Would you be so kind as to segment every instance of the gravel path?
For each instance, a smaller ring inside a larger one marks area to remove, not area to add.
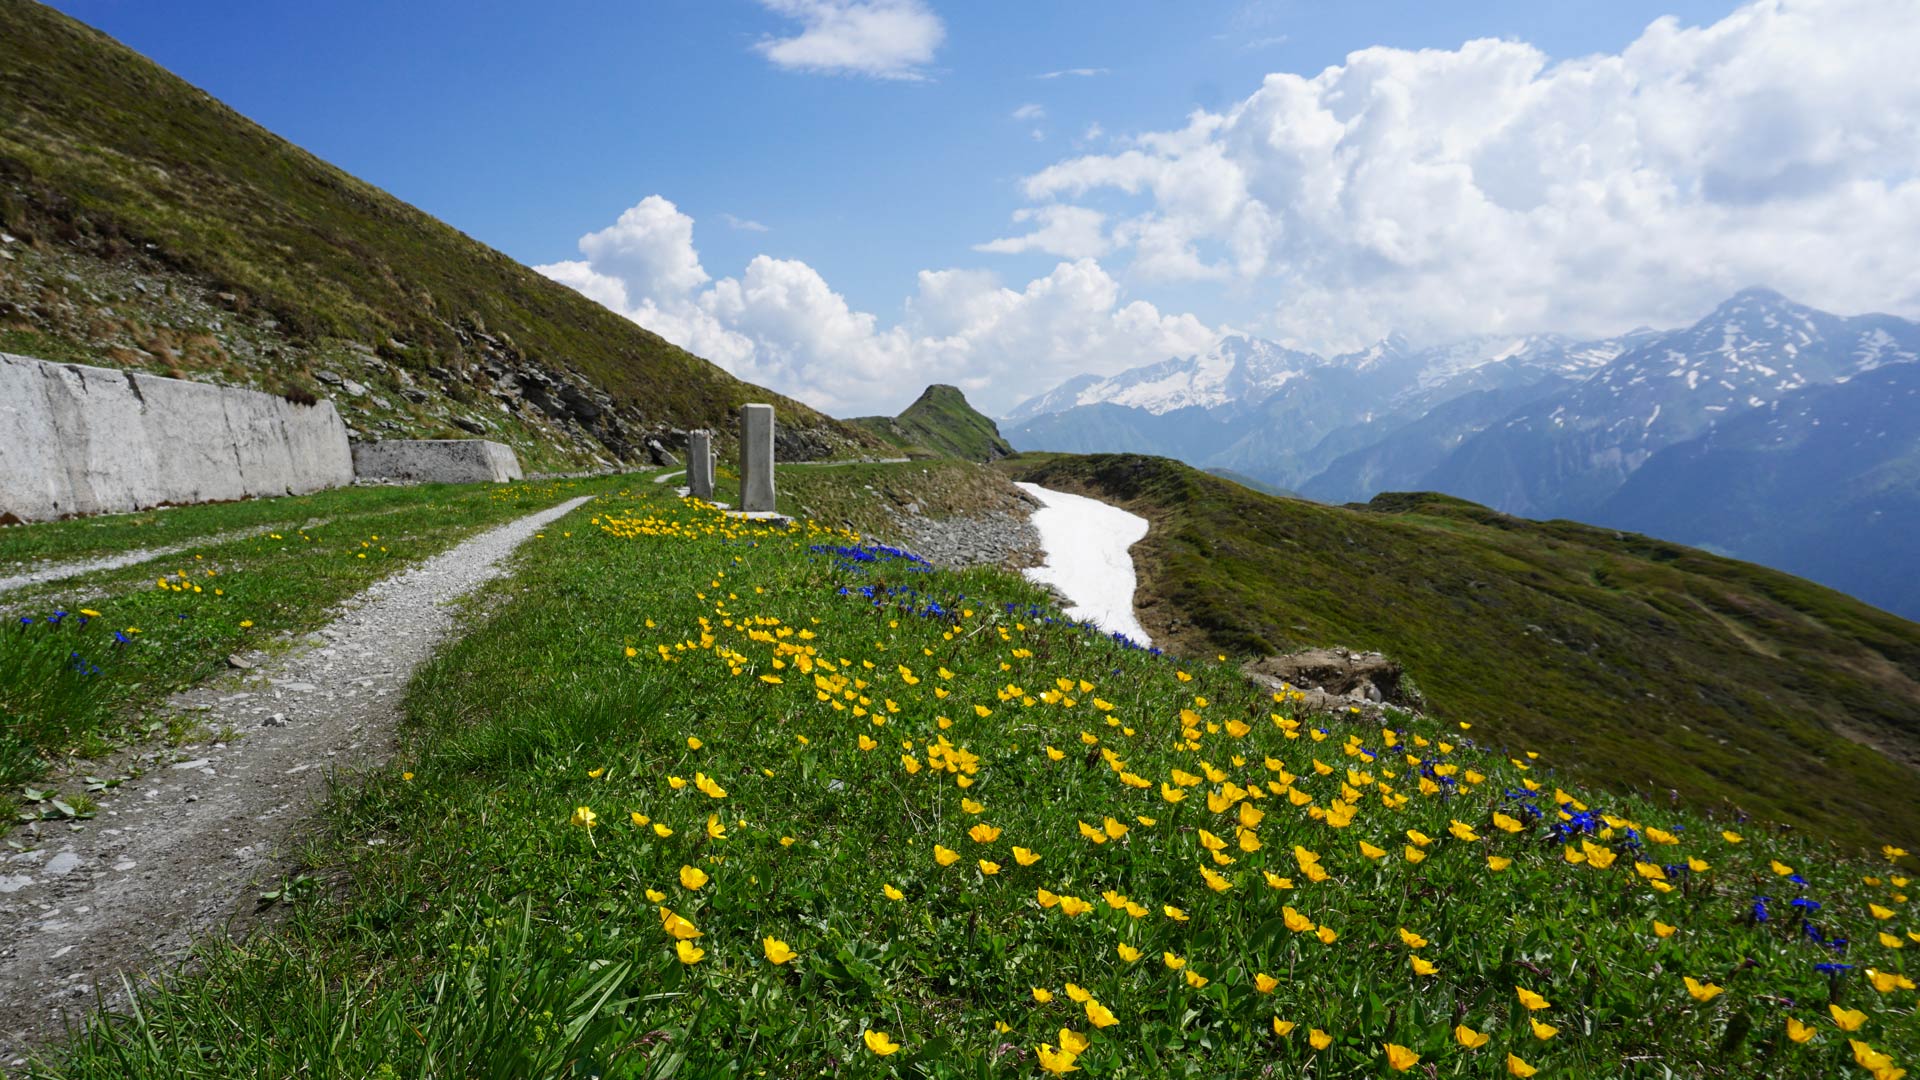
[[[385,760],[392,748],[400,690],[453,625],[445,605],[504,572],[503,562],[520,543],[588,500],[584,496],[491,530],[367,590],[311,639],[308,646],[175,697],[173,709],[195,714],[209,733],[229,728],[240,734],[233,742],[134,752],[142,775],[101,796],[99,815],[77,831],[56,821],[16,829],[7,839],[28,849],[0,854],[0,1065],[17,1063],[29,1044],[52,1037],[91,1008],[97,984],[112,1002],[120,977],[163,972],[184,956],[194,937],[221,930],[252,909],[261,885],[286,865],[286,845],[324,795],[329,774]]]
[[[7,576],[0,576],[0,594],[35,584],[61,580],[97,571],[116,569],[141,563],[192,548],[205,547],[264,534],[276,529],[291,529],[284,522],[200,537],[174,545],[129,551],[111,556],[37,566],[33,569]]]

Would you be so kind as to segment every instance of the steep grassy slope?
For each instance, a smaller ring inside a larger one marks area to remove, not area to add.
[[[1475,734],[1553,751],[1591,777],[1656,795],[1672,790],[1705,807],[1718,803],[1855,842],[1920,834],[1920,627],[1798,578],[1668,543],[1565,522],[1531,523],[1438,495],[1383,495],[1361,510],[1267,497],[1165,459],[1112,455],[1081,458],[1021,458],[1002,464],[1023,479],[1098,495],[1151,518],[1155,527],[1135,550],[1143,581],[1141,619],[1163,645],[1251,655],[1327,643],[1380,649],[1404,661],[1438,712],[1476,724]]]
[[[974,409],[957,387],[933,383],[905,410],[896,417],[862,417],[851,421],[905,452],[948,456],[976,462],[988,462],[1011,455],[1015,451],[1001,435],[994,421]]]
[[[0,346],[15,351],[336,397],[350,423],[368,433],[457,435],[481,429],[514,442],[537,461],[636,456],[649,433],[720,421],[742,400],[776,400],[787,426],[819,433],[801,443],[824,455],[837,443],[870,443],[853,429],[749,385],[266,131],[104,35],[29,0],[0,0],[0,232]],[[339,389],[350,379],[368,388],[360,393]]]

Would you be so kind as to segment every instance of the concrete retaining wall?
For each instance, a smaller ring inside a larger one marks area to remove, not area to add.
[[[522,479],[522,471],[512,448],[494,441],[474,439],[470,440],[393,440],[355,444],[352,451],[354,473],[361,478],[457,483],[514,481]]]
[[[352,483],[353,467],[345,427],[330,401],[304,407],[269,394],[125,371],[0,354],[0,519],[43,520],[78,514],[130,511],[155,506],[303,493]]]

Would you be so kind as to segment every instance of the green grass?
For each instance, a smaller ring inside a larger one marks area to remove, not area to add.
[[[897,417],[859,417],[848,422],[864,428],[911,456],[944,456],[982,463],[1012,455],[1015,451],[1000,434],[995,422],[971,407],[958,387],[933,383]]]
[[[1404,663],[1439,716],[1476,721],[1492,738],[1546,749],[1588,779],[1663,799],[1670,790],[1697,806],[1742,811],[1866,846],[1920,839],[1920,627],[1802,579],[1665,542],[1570,523],[1526,521],[1440,495],[1384,495],[1362,510],[1268,497],[1164,459],[1115,454],[1081,458],[1032,455],[1002,465],[1021,478],[1104,497],[1151,518],[1155,526],[1133,552],[1142,572],[1142,610],[1157,641],[1193,651],[1248,656],[1333,644],[1384,651]],[[1163,612],[1175,613],[1184,625],[1168,628]]]
[[[222,670],[229,654],[255,647],[274,648],[288,637],[316,629],[331,616],[334,605],[378,580],[439,552],[486,527],[542,509],[573,495],[619,490],[629,479],[606,479],[506,485],[439,485],[342,489],[313,496],[174,509],[168,512],[13,527],[0,532],[0,551],[71,556],[99,553],[153,535],[206,541],[160,560],[0,595],[0,711],[0,791],[11,791],[44,773],[51,760],[70,754],[96,756],[120,740],[157,732],[164,721],[143,716],[172,693]],[[263,522],[292,522],[283,530],[235,539],[220,538],[235,526]]]
[[[865,463],[825,467],[800,465],[779,467],[777,481],[781,509],[820,523],[897,539],[893,513],[900,513],[910,503],[919,505],[922,513],[933,518],[974,515],[1010,506],[1011,491],[1002,477],[977,465],[951,458],[897,463]],[[723,484],[722,499],[728,498]]]
[[[0,225],[38,251],[79,255],[77,292],[56,272],[50,287],[66,295],[22,296],[8,330],[35,352],[120,367],[94,345],[103,332],[146,301],[132,294],[113,307],[87,299],[88,288],[113,289],[115,268],[137,259],[161,281],[175,274],[184,290],[226,294],[219,326],[178,327],[157,315],[140,334],[167,339],[151,350],[221,364],[265,365],[251,374],[268,390],[289,382],[325,392],[304,370],[315,355],[352,342],[372,348],[439,396],[443,384],[422,375],[430,365],[458,366],[501,357],[579,373],[611,395],[626,427],[595,429],[637,457],[640,428],[659,425],[727,427],[743,401],[774,401],[785,425],[816,430],[833,443],[869,446],[874,440],[801,404],[748,384],[416,209],[289,144],[106,36],[33,0],[0,0]],[[550,453],[550,432],[496,415],[528,456]],[[424,433],[463,437],[443,420],[404,412],[393,415]],[[244,330],[271,344],[262,354],[233,346]],[[83,309],[74,320],[39,314],[72,301]],[[486,401],[462,385],[445,390],[463,401]],[[341,400],[351,417],[367,400]]]
[[[1920,1052],[1912,990],[1870,990],[1863,969],[1910,970],[1920,931],[1905,885],[1825,844],[1569,784],[1552,753],[1514,761],[1448,722],[1396,720],[1394,738],[1343,717],[1299,718],[1220,663],[1177,664],[1051,619],[1020,578],[983,570],[957,575],[809,551],[825,534],[734,525],[642,485],[635,497],[578,511],[556,542],[525,548],[479,624],[415,675],[401,757],[338,798],[307,874],[339,888],[295,902],[284,930],[245,945],[207,944],[202,965],[89,1031],[29,1074],[49,1078],[282,1076],[1025,1076],[1065,1027],[1091,1040],[1075,1067],[1087,1076],[1383,1076],[1388,1042],[1416,1052],[1442,1076],[1494,1076],[1511,1051],[1553,1077],[1858,1076],[1828,1003],[1860,1009],[1859,1039],[1909,1065]],[[1553,827],[1575,813],[1589,849],[1616,857],[1608,870],[1569,864]],[[1814,970],[1835,952],[1809,940],[1803,921],[1853,941],[1835,977]],[[1551,1040],[1532,1034],[1517,988],[1544,995]],[[683,963],[661,905],[699,929]],[[1097,1030],[1069,986],[1083,987],[1117,1022]],[[1632,864],[1674,866],[1672,891],[1655,891]],[[1490,1039],[1472,1052],[1453,1041],[1462,1022]],[[1785,1039],[1788,1017],[1813,1025],[1809,1044]],[[1209,857],[1201,830],[1224,839],[1230,864]],[[903,1046],[884,1058],[867,1048],[873,1031]],[[1323,880],[1309,880],[1295,847],[1317,854]],[[765,938],[789,944],[794,960],[771,964]],[[1286,907],[1335,938],[1288,928]],[[1683,976],[1724,989],[1696,1003]],[[1263,810],[1247,849],[1241,806]],[[1810,916],[1788,903],[1801,894],[1826,905]],[[1766,922],[1752,917],[1755,894],[1772,896]],[[1106,900],[1109,889],[1139,905],[1138,917]],[[1073,917],[1048,893],[1092,905]]]

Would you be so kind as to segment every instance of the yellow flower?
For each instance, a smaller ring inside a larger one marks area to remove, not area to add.
[[[1187,969],[1184,974],[1186,982],[1192,987],[1196,989],[1204,988],[1210,981],[1208,978],[1200,975],[1192,969]]]
[[[1184,967],[1186,963],[1185,959],[1169,951],[1163,951],[1163,962],[1165,966],[1172,970],[1179,970]]]
[[[958,851],[936,844],[934,848],[934,859],[938,865],[943,867],[951,865],[959,859]]]
[[[1656,935],[1661,938],[1665,938],[1669,937],[1676,932],[1677,926],[1666,924],[1656,919],[1653,922],[1653,929]]]
[[[1254,981],[1257,990],[1261,993],[1270,993],[1279,985],[1280,981],[1264,972],[1256,973]]]
[[[1743,837],[1738,834],[1731,831],[1722,831],[1721,834],[1724,840],[1731,844],[1738,844],[1743,842]]]
[[[1117,1017],[1108,1009],[1096,1000],[1089,998],[1084,1004],[1084,1010],[1090,1023],[1097,1028],[1103,1028],[1112,1026],[1118,1023]]]
[[[1413,970],[1417,975],[1428,976],[1437,974],[1437,966],[1415,954],[1410,957]]]
[[[1512,1053],[1509,1053],[1506,1060],[1507,1073],[1515,1077],[1525,1078],[1534,1076],[1538,1071],[1537,1067],[1531,1065]]]
[[[1516,992],[1520,1003],[1528,1010],[1535,1011],[1551,1008],[1550,1002],[1539,994],[1525,988],[1516,987]]]
[[[1046,746],[1045,751],[1049,759],[1056,762],[1061,760],[1065,757],[1065,753],[1051,746]]]
[[[1024,847],[1014,846],[1012,850],[1016,861],[1021,866],[1029,866],[1040,860],[1041,856]]]
[[[1695,1001],[1705,1003],[1723,992],[1723,988],[1711,983],[1702,984],[1692,977],[1687,975],[1683,980],[1690,995]]]
[[[980,870],[983,875],[990,876],[997,875],[1000,870],[1000,864],[984,859],[978,859],[978,865]]]
[[[1065,991],[1070,999],[1077,1003],[1083,1003],[1092,999],[1092,993],[1072,982],[1067,982],[1065,986]]]
[[[1325,1050],[1332,1043],[1332,1035],[1317,1028],[1310,1028],[1309,1041],[1314,1050]]]
[[[1169,904],[1170,905],[1163,905],[1163,912],[1167,918],[1171,919],[1178,922],[1184,922],[1188,921],[1188,917],[1184,910]]]
[[[1398,930],[1399,937],[1408,947],[1416,949],[1426,947],[1429,943],[1428,939],[1401,926]]]
[[[1426,857],[1426,852],[1420,848],[1410,844],[1405,846],[1404,851],[1406,859],[1410,863],[1418,863],[1423,861]]]
[[[638,655],[638,651],[635,647],[627,646],[624,650],[626,657],[632,658]]]
[[[1090,1044],[1090,1040],[1085,1036],[1063,1027],[1058,1034],[1059,1043],[1062,1048],[1069,1050],[1077,1055],[1084,1052]]]
[[[1224,892],[1232,887],[1232,882],[1208,868],[1202,867],[1200,871],[1205,883],[1214,892]]]
[[[1420,1055],[1401,1045],[1390,1043],[1383,1045],[1390,1067],[1396,1071],[1405,1071],[1410,1068],[1420,1060]]]
[[[1816,1030],[1813,1026],[1803,1023],[1796,1018],[1788,1017],[1786,1023],[1786,1029],[1787,1037],[1794,1043],[1806,1043],[1814,1037]]]
[[[706,829],[711,839],[724,839],[726,835],[725,829],[718,820],[717,815],[710,815],[707,824]]]
[[[1479,1032],[1462,1024],[1456,1026],[1453,1033],[1456,1040],[1461,1046],[1467,1049],[1477,1049],[1487,1044],[1491,1037],[1488,1033]]]
[[[999,828],[990,826],[983,822],[975,824],[970,830],[968,834],[975,842],[983,844],[991,843],[997,840],[1003,830]]]
[[[670,775],[668,781],[670,787],[676,790],[684,788],[688,782],[682,777]]]
[[[1129,831],[1129,827],[1108,815],[1103,822],[1103,828],[1108,837],[1116,840],[1122,838]]]
[[[1306,933],[1314,929],[1314,924],[1312,920],[1305,916],[1290,905],[1284,905],[1283,910],[1284,925],[1291,931],[1298,933]]]
[[[402,773],[401,778],[404,782],[410,782],[414,777],[414,773],[408,771]]]
[[[672,937],[683,940],[688,940],[701,937],[701,932],[689,921],[662,905],[658,910],[661,917],[664,931]]]
[[[1770,861],[1770,867],[1778,876],[1791,876],[1794,872],[1794,868],[1775,859]]]
[[[1055,995],[1048,989],[1040,987],[1032,987],[1031,992],[1032,996],[1036,1002],[1044,1004],[1052,1001]]]
[[[771,936],[763,938],[763,950],[767,960],[771,963],[777,965],[783,965],[794,959],[797,954],[791,949],[787,943]]]
[[[664,838],[673,835],[674,830],[662,823],[656,822],[651,827],[658,837]]]
[[[1059,904],[1060,900],[1059,896],[1042,887],[1036,890],[1037,901],[1043,908],[1050,908]]]
[[[666,898],[666,893],[650,888],[646,888],[645,893],[650,902],[657,904]]]
[[[1330,926],[1322,925],[1315,930],[1316,937],[1324,944],[1332,944],[1337,938],[1337,934]]]
[[[1071,917],[1076,917],[1092,910],[1092,904],[1077,897],[1062,895],[1060,899],[1060,907],[1063,913]]]
[[[701,888],[710,880],[708,874],[695,867],[683,865],[679,872],[679,880],[682,886],[690,890],[697,890]]]
[[[857,741],[858,748],[862,751],[871,751],[877,747],[878,743],[867,735],[863,733],[858,736]]]
[[[1470,826],[1463,822],[1454,819],[1449,828],[1450,834],[1463,841],[1470,842],[1478,841],[1479,837]]]
[[[1899,949],[1904,948],[1905,943],[1897,936],[1882,931],[1878,933],[1878,940],[1883,947],[1891,949]]]
[[[867,1049],[878,1056],[884,1057],[892,1054],[901,1049],[901,1045],[895,1042],[883,1032],[870,1029],[863,1034],[863,1040]]]
[[[1272,1027],[1276,1035],[1283,1037],[1291,1033],[1296,1025],[1294,1021],[1284,1021],[1276,1016],[1272,1021]]]
[[[1123,961],[1131,963],[1139,959],[1142,951],[1123,942],[1117,944],[1117,952]]]
[[[1490,870],[1494,872],[1500,872],[1509,868],[1512,863],[1511,857],[1493,856],[1487,856],[1486,861]]]
[[[1871,915],[1878,920],[1887,920],[1892,918],[1895,913],[1894,911],[1881,905],[1873,903],[1869,903],[1868,907]]]
[[[1901,988],[1902,976],[1893,972],[1883,972],[1873,969],[1867,969],[1867,976],[1870,983],[1877,992],[1884,994],[1891,993]]]
[[[597,825],[597,814],[587,806],[579,806],[573,811],[569,823],[574,826],[590,830]]]
[[[1386,854],[1385,850],[1369,843],[1364,841],[1360,841],[1358,846],[1361,853],[1367,858],[1371,860],[1377,860]]]
[[[1065,1049],[1057,1049],[1050,1044],[1042,1044],[1036,1049],[1038,1060],[1043,1070],[1051,1074],[1059,1075],[1078,1070],[1075,1061],[1078,1055]]]
[[[705,957],[704,950],[692,944],[690,940],[683,939],[676,942],[676,953],[681,963],[688,965],[696,964]]]
[[[1560,1030],[1554,1026],[1530,1017],[1529,1022],[1534,1036],[1541,1041],[1552,1039]]]

